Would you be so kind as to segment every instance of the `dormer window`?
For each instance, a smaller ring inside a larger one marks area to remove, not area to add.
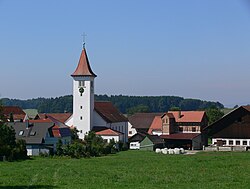
[[[36,134],[36,132],[35,131],[31,131],[30,134],[30,136],[35,136]]]
[[[23,130],[20,130],[18,135],[21,136],[25,133],[24,132]]]
[[[81,88],[79,87],[84,87],[85,86],[85,82],[83,81],[79,81],[79,86],[77,87]]]

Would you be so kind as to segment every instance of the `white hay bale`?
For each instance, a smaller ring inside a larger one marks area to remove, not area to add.
[[[163,154],[168,154],[168,152],[165,148],[161,150]]]
[[[174,154],[180,154],[180,149],[179,148],[175,148],[174,150]]]
[[[180,153],[182,154],[186,153],[185,152],[184,148],[180,148]]]
[[[172,149],[168,149],[168,154],[174,154],[174,150]]]
[[[155,152],[157,153],[161,153],[161,149],[157,148],[156,148]]]

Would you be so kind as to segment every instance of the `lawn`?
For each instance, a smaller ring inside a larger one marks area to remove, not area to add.
[[[60,188],[91,188],[95,189],[104,188],[168,188],[229,188],[250,188],[250,152],[202,152],[195,155],[167,155],[157,154],[153,152],[133,151],[127,151],[112,155],[98,158],[82,159],[56,158],[43,158],[39,157],[29,160],[17,162],[0,162],[0,189],[19,188],[43,188],[47,189]]]

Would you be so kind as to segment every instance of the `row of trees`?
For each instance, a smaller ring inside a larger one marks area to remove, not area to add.
[[[181,97],[175,96],[135,96],[113,95],[110,96],[106,95],[95,95],[95,101],[110,101],[123,113],[128,114],[132,114],[136,112],[165,112],[169,110],[173,107],[178,107],[182,110],[195,110],[206,109],[212,107],[223,108],[224,106],[218,102],[204,101],[197,99],[185,99]],[[24,109],[38,109],[38,112],[43,113],[53,113],[72,112],[72,105],[73,99],[72,95],[65,96],[54,98],[41,98],[25,100],[11,99],[6,98],[2,99],[4,105],[9,106],[19,106]]]

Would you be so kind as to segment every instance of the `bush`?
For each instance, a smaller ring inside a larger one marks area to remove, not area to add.
[[[108,143],[103,140],[103,138],[95,134],[95,132],[90,132],[85,136],[84,140],[74,140],[72,144],[63,145],[61,140],[58,141],[56,149],[56,155],[63,156],[69,156],[73,158],[92,157],[97,157],[113,153],[116,153],[118,149],[118,146],[113,139]],[[125,144],[121,143],[121,149],[124,149],[124,145]]]

